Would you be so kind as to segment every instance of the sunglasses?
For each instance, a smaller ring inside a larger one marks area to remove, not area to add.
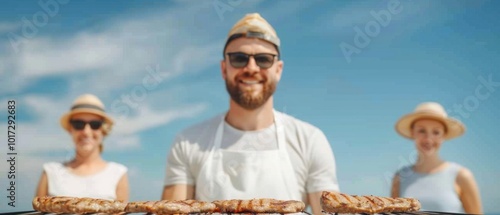
[[[252,54],[248,54],[241,52],[232,52],[227,54],[229,57],[230,64],[235,68],[241,68],[246,67],[248,63],[251,56],[253,56],[254,59],[257,65],[262,69],[267,69],[271,67],[273,65],[275,57],[278,55],[274,54],[266,53]]]
[[[90,121],[88,122],[81,120],[70,120],[70,123],[72,127],[76,130],[82,130],[85,128],[86,124],[89,124],[92,130],[98,130],[103,125],[103,121],[95,120]]]

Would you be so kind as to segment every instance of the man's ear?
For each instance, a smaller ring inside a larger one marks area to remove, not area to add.
[[[284,62],[280,60],[281,61],[278,61],[276,62],[277,66],[276,64],[277,68],[276,73],[277,80],[278,82],[281,78],[282,73],[284,64]]]
[[[221,74],[223,79],[225,80],[226,78],[226,70],[227,72],[226,67],[227,66],[225,60],[226,59],[222,59],[220,63]]]

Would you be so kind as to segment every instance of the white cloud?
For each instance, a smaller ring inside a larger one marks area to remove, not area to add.
[[[168,124],[177,119],[188,118],[194,117],[206,110],[207,106],[204,104],[199,104],[197,105],[189,105],[189,107],[184,107],[162,111],[152,111],[149,106],[139,107],[137,115],[125,117],[120,120],[117,120],[112,132],[107,140],[105,140],[105,144],[106,150],[128,150],[140,147],[141,145],[139,134],[144,131]]]
[[[135,80],[140,79],[147,66],[161,65],[169,73],[179,74],[189,70],[183,70],[186,65],[197,65],[193,68],[197,70],[207,65],[212,65],[217,62],[212,59],[214,49],[219,49],[219,41],[213,41],[208,35],[192,34],[188,32],[189,28],[179,25],[179,21],[184,23],[191,15],[187,11],[195,12],[199,5],[182,5],[178,8],[162,11],[149,11],[137,16],[119,16],[114,19],[106,21],[97,29],[90,28],[81,30],[73,34],[55,37],[44,35],[40,35],[31,39],[22,38],[18,54],[14,51],[7,41],[0,45],[5,54],[0,56],[0,62],[10,62],[7,66],[3,63],[0,69],[2,73],[9,71],[8,76],[14,79],[22,79],[29,83],[35,80],[49,76],[62,75],[71,78],[78,74],[78,79],[89,80],[90,84],[97,83],[95,91],[101,93],[109,92],[109,89],[118,90],[134,83]],[[14,89],[2,86],[1,91],[17,92],[29,84],[24,84]],[[73,84],[79,87],[86,87],[85,83]],[[177,65],[173,69],[171,65]]]
[[[359,24],[363,24],[369,21],[370,14],[369,13],[374,3],[369,1],[368,2],[351,2],[347,3],[344,7],[340,8],[336,8],[336,9],[333,13],[329,13],[322,16],[319,20],[323,22],[326,22],[328,27],[332,28],[339,29],[347,27],[351,27],[351,28],[355,25]],[[324,26],[323,24],[319,26]]]
[[[6,22],[0,22],[0,34],[2,34],[15,31],[16,30],[21,27],[19,24]]]
[[[395,8],[402,11],[397,14],[391,14],[389,26],[393,23],[399,20],[404,20],[411,21],[411,26],[420,23],[427,23],[427,17],[420,18],[423,14],[427,13],[433,8],[437,7],[437,3],[427,2],[393,1],[373,2],[375,1],[357,1],[355,2],[351,2],[331,13],[326,14],[319,19],[322,23],[318,24],[316,31],[319,32],[325,33],[325,31],[333,32],[335,34],[355,34],[353,28],[356,26],[364,30],[366,24],[371,21],[376,21],[371,12],[378,13],[383,10],[388,11],[389,6],[387,5],[391,2],[399,3],[399,5]]]
[[[351,2],[331,13],[326,14],[320,18],[315,31],[323,33],[330,32],[336,34],[344,34],[355,35],[353,28],[356,26],[363,29],[368,22],[377,20],[370,14],[371,10],[378,13],[382,10],[388,10],[388,5],[392,2],[399,4],[396,8],[402,12],[395,14],[391,14],[389,25],[383,28],[392,28],[391,33],[382,33],[388,42],[395,37],[405,34],[410,34],[430,25],[440,25],[452,19],[462,13],[473,8],[482,6],[486,1],[458,2],[452,5],[437,1],[384,1],[382,2],[369,1]],[[398,28],[391,27],[396,21]]]
[[[141,142],[140,138],[138,134],[124,135],[118,136],[118,135],[114,133],[108,137],[104,140],[104,150],[109,151],[126,151],[136,149],[141,147]]]
[[[105,69],[111,67],[119,58],[122,54],[123,50],[122,44],[112,38],[111,36],[99,34],[90,34],[84,32],[73,38],[63,41],[46,39],[28,40],[24,45],[24,49],[20,51],[19,66],[20,75],[24,77],[50,75],[61,73],[68,73],[78,71],[101,69]]]
[[[3,53],[4,55],[0,52],[0,95],[18,92],[28,86],[29,81],[25,78],[22,77],[17,74],[15,66],[15,60],[14,56],[5,55],[7,53]],[[2,46],[0,43],[0,51],[2,50]],[[5,47],[8,47],[5,43]]]
[[[127,135],[136,133],[159,126],[165,124],[169,123],[176,119],[193,117],[199,114],[205,110],[207,106],[203,104],[199,104],[197,105],[189,105],[186,107],[182,107],[174,110],[170,110],[161,112],[155,111],[150,110],[147,106],[138,108],[138,115],[123,118],[117,121],[114,131],[117,135]]]
[[[221,14],[227,30],[238,20],[242,18],[245,14],[250,13],[259,13],[274,26],[279,26],[278,23],[285,24],[289,23],[290,16],[293,16],[299,12],[313,5],[322,2],[317,0],[301,1],[267,1],[259,0],[253,1],[245,0],[235,1],[237,2],[241,2],[240,4],[236,4],[230,12],[229,10]],[[219,1],[224,3],[227,1]],[[279,36],[281,32],[277,32]],[[229,7],[232,5],[228,3]],[[257,10],[257,6],[259,9]]]
[[[7,59],[3,58],[0,58],[0,74],[4,75],[5,74],[6,76],[7,72],[7,63],[8,63]]]

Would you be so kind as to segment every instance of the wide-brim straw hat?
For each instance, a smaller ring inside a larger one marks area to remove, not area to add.
[[[62,116],[60,120],[60,124],[65,130],[70,131],[70,125],[69,121],[74,114],[83,113],[89,113],[97,115],[104,119],[103,127],[102,127],[105,135],[111,131],[112,126],[114,122],[110,116],[106,114],[104,105],[99,98],[94,95],[90,94],[85,94],[78,97],[73,103],[69,111]]]
[[[465,125],[456,119],[449,117],[445,110],[439,103],[433,102],[426,102],[418,105],[415,109],[413,113],[408,114],[404,116],[399,119],[395,126],[396,131],[401,135],[406,138],[413,139],[412,134],[412,127],[415,121],[421,119],[431,119],[439,121],[445,125],[446,133],[444,137],[447,140],[460,136],[465,133]]]
[[[225,50],[228,44],[233,40],[241,37],[254,38],[258,38],[266,41],[271,43],[275,45],[279,53],[280,40],[274,28],[258,13],[249,13],[239,20],[229,31],[224,49]]]

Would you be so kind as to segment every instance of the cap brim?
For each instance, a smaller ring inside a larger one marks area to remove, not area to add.
[[[414,113],[403,116],[396,124],[395,128],[398,133],[404,137],[409,139],[413,139],[411,132],[411,126],[414,121],[418,119],[433,119],[442,122],[446,126],[447,132],[444,139],[448,140],[460,136],[465,133],[466,128],[461,122],[452,118],[445,118],[441,116],[435,114],[429,113]]]

